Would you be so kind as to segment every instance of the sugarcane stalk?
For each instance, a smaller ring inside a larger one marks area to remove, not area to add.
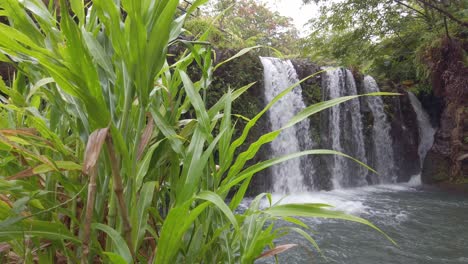
[[[128,214],[128,209],[125,202],[123,191],[123,187],[122,178],[120,174],[119,163],[113,145],[111,137],[106,137],[106,144],[110,158],[111,166],[113,181],[114,192],[116,196],[122,220],[123,226],[123,234],[132,255],[135,260],[135,256],[131,233],[132,230]]]

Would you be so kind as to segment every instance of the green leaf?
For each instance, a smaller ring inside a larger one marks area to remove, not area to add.
[[[197,115],[197,118],[205,135],[208,136],[210,132],[210,121],[209,116],[205,108],[205,104],[199,93],[195,89],[193,84],[187,74],[183,71],[179,71],[182,81],[183,81],[185,90],[190,101],[194,108]]]
[[[292,217],[283,217],[283,221],[284,220],[288,222],[292,223],[306,229],[309,229],[309,227],[304,223],[300,220]]]
[[[76,170],[79,171],[82,169],[82,165],[69,161],[55,161],[56,166],[61,170],[68,171]],[[34,174],[40,174],[56,170],[47,164],[43,164],[34,168],[33,171]]]
[[[219,166],[223,167],[226,166],[227,161],[229,156],[229,147],[232,137],[233,133],[231,115],[231,104],[232,100],[231,98],[232,94],[230,90],[226,93],[227,99],[224,108],[224,112],[222,121],[220,127],[221,130],[226,132],[223,135],[220,140],[218,150],[219,148]]]
[[[193,2],[192,3],[191,5],[187,11],[188,14],[191,14],[192,13],[198,8],[202,5],[208,2],[210,0],[197,0]]]
[[[222,194],[227,193],[232,187],[246,179],[253,176],[256,173],[267,168],[285,161],[307,155],[337,155],[345,157],[350,159],[356,162],[370,170],[376,173],[375,171],[365,164],[343,153],[331,150],[318,149],[316,150],[312,150],[300,152],[295,153],[272,159],[258,163],[249,167],[238,174],[231,182],[221,185],[217,193]]]
[[[158,250],[156,256],[154,260],[154,264],[165,263],[172,263],[175,256],[178,251],[181,240],[182,235],[185,230],[181,226],[187,225],[188,229],[187,221],[189,204],[190,200],[181,206],[170,209],[161,229],[161,235],[158,242]]]
[[[183,150],[183,144],[182,142],[173,128],[161,114],[158,110],[152,109],[151,108],[151,113],[156,125],[165,137],[170,143],[174,151],[179,154],[183,156],[185,155],[184,151]]]
[[[177,18],[172,22],[170,35],[169,38],[169,42],[173,41],[178,38],[181,33],[183,25],[185,21],[187,14],[185,14]]]
[[[222,211],[236,229],[239,229],[238,223],[234,216],[234,215],[231,210],[222,199],[220,196],[213,192],[207,191],[203,191],[196,196],[196,198],[208,201],[212,203]]]
[[[378,231],[386,237],[390,241],[395,245],[396,245],[395,241],[386,234],[384,232],[368,221],[362,218],[350,215],[337,211],[325,209],[323,204],[286,204],[282,205],[277,205],[264,210],[264,213],[268,214],[275,217],[312,217],[338,219],[346,220],[355,222],[363,224],[368,226]]]
[[[29,101],[32,95],[33,96],[39,88],[45,85],[55,82],[53,78],[47,77],[49,78],[44,78],[35,83],[33,87],[31,89],[28,95],[26,100]]]
[[[224,61],[221,62],[214,67],[213,71],[215,71],[220,67],[225,64],[235,59],[244,55],[254,49],[257,49],[263,46],[259,45],[258,46],[248,47],[250,48],[245,48],[243,49],[233,56]]]
[[[198,128],[192,138],[191,146],[195,144],[194,152],[198,152],[195,154],[189,153],[188,158],[185,162],[190,165],[184,167],[183,175],[182,179],[185,180],[182,191],[177,193],[179,193],[178,202],[183,202],[197,192],[197,188],[199,185],[200,180],[203,175],[205,167],[210,157],[212,157],[214,150],[225,131],[221,131],[218,135],[203,153],[204,154],[200,155],[203,147],[203,143],[199,143],[204,141],[198,132]],[[188,167],[188,169],[184,168]]]
[[[114,229],[106,225],[98,223],[91,224],[93,229],[97,229],[102,231],[106,233],[111,239],[112,240],[118,254],[124,259],[126,263],[132,263],[132,256],[128,247],[125,241],[119,233]]]
[[[132,227],[134,251],[137,252],[138,247],[141,245],[144,236],[146,232],[146,228],[148,220],[148,213],[147,209],[151,206],[151,204],[156,186],[156,181],[146,182],[143,186],[141,190],[139,195],[140,199],[138,201],[136,208],[132,207]]]
[[[225,105],[227,98],[227,94],[224,94],[217,102],[216,104],[211,107],[208,111],[208,113],[211,119],[220,111],[222,110]],[[231,103],[241,96],[241,95],[254,85],[257,83],[253,82],[238,89],[232,92],[231,99]]]
[[[28,220],[20,222],[12,221],[16,224],[4,226],[3,224],[0,224],[0,242],[3,242],[23,237],[25,235],[35,236],[35,237],[52,240],[67,240],[79,244],[82,242],[70,232],[63,224],[59,223],[55,223],[48,221]]]
[[[69,0],[70,3],[72,11],[73,11],[79,20],[80,24],[84,24],[85,11],[84,8],[84,1],[82,0]]]
[[[299,228],[292,227],[288,227],[288,229],[297,233],[306,239],[316,248],[319,253],[322,253],[320,249],[318,244],[317,243],[308,233],[303,230]],[[294,218],[289,218],[292,219]]]
[[[104,69],[109,76],[111,82],[115,82],[116,76],[113,67],[111,57],[107,54],[105,50],[95,37],[91,33],[86,31],[82,29],[83,38],[91,55],[93,59],[100,67]]]
[[[127,264],[130,262],[128,262],[121,256],[116,253],[110,252],[103,252],[104,255],[108,257],[111,262],[111,263],[116,264]]]
[[[150,166],[150,162],[153,156],[154,151],[158,148],[160,144],[164,139],[157,142],[150,147],[146,153],[144,157],[138,165],[138,168],[136,176],[136,186],[137,190],[139,190],[147,173]]]
[[[399,95],[398,93],[378,92],[370,93],[362,95],[348,96],[341,97],[318,103],[307,107],[292,118],[282,129],[285,129],[294,125],[308,117],[314,114],[334,106],[353,99],[364,96],[386,96]]]
[[[169,39],[172,21],[178,5],[179,0],[170,0],[163,2],[162,6],[164,8],[161,13],[157,18],[153,27],[151,31],[148,35],[149,36],[146,54],[150,55],[148,59],[150,73],[155,74],[160,71],[164,63],[166,53],[167,45]],[[149,95],[149,93],[143,93],[143,95]]]

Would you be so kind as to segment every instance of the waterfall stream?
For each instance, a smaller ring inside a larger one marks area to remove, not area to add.
[[[363,127],[360,112],[360,104],[359,100],[355,99],[345,103],[335,106],[328,111],[328,128],[326,132],[331,142],[329,148],[352,156],[365,163],[366,162],[363,131]],[[364,186],[367,185],[366,177],[368,171],[351,160],[339,156],[334,156],[331,168],[333,188]],[[324,90],[327,99],[331,99],[349,95],[357,95],[356,84],[353,75],[349,70],[343,69],[332,70],[325,73],[325,82]]]
[[[366,100],[372,113],[373,119],[372,140],[374,152],[373,161],[374,159],[375,168],[380,175],[380,177],[376,177],[377,181],[372,183],[395,183],[397,176],[395,173],[395,163],[394,156],[390,134],[391,127],[387,115],[384,110],[384,104],[382,98],[378,96],[368,96]],[[370,76],[365,76],[364,81],[364,90],[366,93],[379,92],[379,88],[374,78]]]
[[[401,171],[396,159],[406,147],[400,147],[395,150],[391,134],[393,130],[393,124],[385,112],[383,99],[378,96],[371,96],[360,99],[353,99],[322,112],[320,127],[321,138],[319,143],[314,143],[311,137],[310,120],[306,119],[292,127],[284,130],[271,144],[270,158],[277,157],[317,147],[339,151],[373,167],[378,171],[379,175],[371,173],[364,167],[349,159],[336,155],[312,159],[306,157],[295,159],[273,166],[270,170],[272,179],[270,189],[273,193],[282,194],[301,193],[326,189],[337,189],[359,187],[368,185],[396,183]],[[264,94],[266,101],[270,102],[280,93],[299,81],[296,70],[290,60],[285,60],[274,58],[260,57],[264,68]],[[322,96],[324,100],[358,94],[357,84],[351,71],[343,68],[326,71],[322,76]],[[302,87],[298,85],[269,109],[268,115],[272,130],[277,130],[284,126],[290,119],[306,107],[303,100]],[[411,104],[416,113],[419,131],[419,143],[418,147],[419,161],[421,166],[426,154],[433,144],[434,130],[430,124],[428,115],[424,111],[419,101],[413,94],[409,93]],[[359,91],[365,93],[379,92],[379,88],[375,80],[370,76],[365,76]]]
[[[305,182],[305,176],[313,180],[314,171],[311,165],[307,171],[307,175],[302,171],[301,159],[293,159],[279,165],[273,166],[271,169],[273,180],[273,192],[278,193],[282,193],[303,192],[312,190],[314,186],[306,186]],[[289,60],[282,60],[275,58],[260,57],[264,68],[265,96],[268,102],[270,101],[281,92],[299,81],[295,70],[292,64]],[[301,145],[305,148],[309,149],[314,145],[309,135],[310,127],[309,120],[307,119],[292,127],[284,130],[271,144],[272,152],[272,157],[278,157],[284,155],[301,151]],[[279,129],[287,123],[291,118],[305,107],[302,97],[302,91],[300,86],[297,86],[289,93],[278,101],[268,112],[272,129],[275,130]]]
[[[408,92],[409,97],[414,110],[415,110],[417,116],[419,132],[419,143],[418,152],[420,160],[420,164],[422,168],[425,157],[427,153],[433,145],[435,130],[432,126],[428,114],[424,110],[420,102],[416,96],[412,92]]]

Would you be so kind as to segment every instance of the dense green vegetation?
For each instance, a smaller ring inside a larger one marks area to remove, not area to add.
[[[281,129],[265,134],[246,147],[245,140],[257,121],[274,103],[291,90],[293,86],[283,92],[245,124],[240,137],[233,137],[232,105],[252,84],[228,90],[212,105],[207,105],[206,92],[211,86],[213,75],[222,65],[247,52],[243,50],[229,59],[214,65],[214,56],[211,45],[207,42],[212,36],[210,27],[200,33],[195,42],[179,39],[186,18],[205,0],[198,0],[182,15],[177,12],[178,0],[95,0],[86,4],[82,0],[61,1],[59,10],[52,0],[47,7],[41,0],[5,0],[0,2],[0,15],[8,19],[9,24],[0,24],[0,60],[13,64],[18,71],[9,86],[0,80],[0,229],[0,262],[51,263],[59,262],[164,263],[202,262],[252,263],[255,259],[280,253],[294,245],[275,245],[275,239],[294,231],[316,246],[314,240],[304,230],[309,228],[295,217],[319,217],[345,219],[375,227],[364,219],[329,210],[322,204],[272,205],[270,194],[260,194],[245,211],[238,210],[251,179],[257,172],[286,160],[312,154],[343,154],[328,150],[312,150],[264,161],[253,165],[246,165],[255,155],[261,146],[274,140],[282,130],[324,109],[357,97],[349,96],[309,106]],[[167,60],[167,49],[176,45],[184,47],[176,59]],[[289,221],[293,227],[274,228],[277,220]],[[198,79],[190,78],[190,67],[198,67]],[[272,44],[259,35],[252,36],[259,44]],[[241,146],[244,151],[235,155]]]
[[[357,69],[375,76],[381,79],[386,79],[396,83],[402,83],[408,86],[415,86],[419,90],[427,92],[431,89],[431,85],[428,81],[432,64],[439,63],[432,53],[430,49],[441,46],[444,38],[448,38],[454,41],[465,41],[468,33],[468,23],[466,19],[468,10],[465,1],[404,0],[368,1],[348,0],[335,2],[331,4],[320,0],[304,0],[305,3],[314,2],[320,6],[321,16],[310,21],[313,32],[304,42],[311,44],[304,47],[314,47],[310,49],[303,49],[303,55],[321,63],[338,64]]]
[[[262,45],[271,47],[278,50],[282,53],[290,56],[299,55],[299,41],[298,31],[292,23],[292,19],[287,17],[282,16],[276,11],[271,11],[264,2],[253,0],[242,0],[238,1],[228,0],[220,0],[218,1],[211,1],[211,6],[203,14],[203,16],[189,19],[187,24],[187,28],[192,34],[196,35],[205,31],[208,26],[213,24],[216,28],[211,34],[210,39],[213,44],[219,48],[239,49],[257,45]],[[258,51],[263,55],[271,55],[271,50]]]
[[[433,65],[438,63],[439,58],[433,54],[435,48],[442,48],[445,39],[464,43],[468,34],[468,24],[466,20],[468,9],[465,1],[406,0],[366,1],[352,0],[338,1],[304,0],[305,4],[316,5],[320,10],[320,16],[311,19],[308,25],[312,33],[301,39],[291,21],[275,12],[269,11],[264,1],[246,0],[234,1],[228,0],[213,1],[212,7],[200,18],[193,19],[190,23],[192,32],[196,34],[203,28],[213,23],[217,28],[211,39],[216,46],[238,49],[251,45],[270,45],[290,57],[308,58],[321,65],[340,65],[366,73],[395,84],[402,84],[418,92],[430,93],[432,86],[429,82]]]

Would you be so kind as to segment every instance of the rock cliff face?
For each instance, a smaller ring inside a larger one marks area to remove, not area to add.
[[[442,114],[439,123],[439,128],[436,133],[434,145],[426,157],[423,168],[422,177],[423,182],[428,184],[449,182],[456,183],[468,183],[468,68],[464,62],[464,53],[468,51],[466,43],[463,48],[463,43],[456,39],[443,39],[440,47],[429,49],[425,57],[425,62],[431,71],[432,82],[434,95],[442,101]]]
[[[393,140],[393,149],[395,154],[396,172],[398,176],[397,181],[400,182],[408,182],[412,176],[420,173],[420,167],[418,149],[419,143],[419,132],[417,116],[410,101],[406,91],[401,88],[397,88],[396,92],[401,93],[403,96],[384,98],[384,100],[387,104],[387,113],[389,114],[391,122],[391,136]]]
[[[14,72],[14,70],[12,66],[6,63],[0,62],[0,76],[5,82],[9,82],[11,79]]]
[[[258,56],[252,53],[248,53],[230,62],[223,65],[214,73],[211,87],[207,93],[207,105],[213,105],[229,89],[237,89],[251,83],[256,83],[251,87],[243,95],[233,102],[232,109],[232,113],[241,116],[251,119],[263,109],[267,104],[264,94],[263,67]],[[238,154],[246,150],[248,146],[256,141],[263,134],[271,131],[268,116],[264,115],[251,130],[244,144],[239,149]],[[271,185],[271,178],[268,174],[268,171],[263,171],[253,176],[250,188],[251,194],[254,194],[253,190],[269,190]],[[260,150],[259,154],[254,157],[247,165],[251,165],[267,159],[270,152],[270,145],[264,145]],[[236,122],[236,130],[232,140],[234,140],[240,136],[245,126],[246,122],[243,118],[237,118],[233,117],[233,121]],[[217,63],[225,60],[236,54],[238,51],[230,50],[219,50],[217,53]]]
[[[0,78],[4,79],[2,80],[8,83],[11,79],[13,75],[14,71],[14,68],[10,65],[4,62],[1,62],[0,60]],[[8,22],[6,18],[4,17],[0,17],[0,23],[7,24],[8,24]]]

